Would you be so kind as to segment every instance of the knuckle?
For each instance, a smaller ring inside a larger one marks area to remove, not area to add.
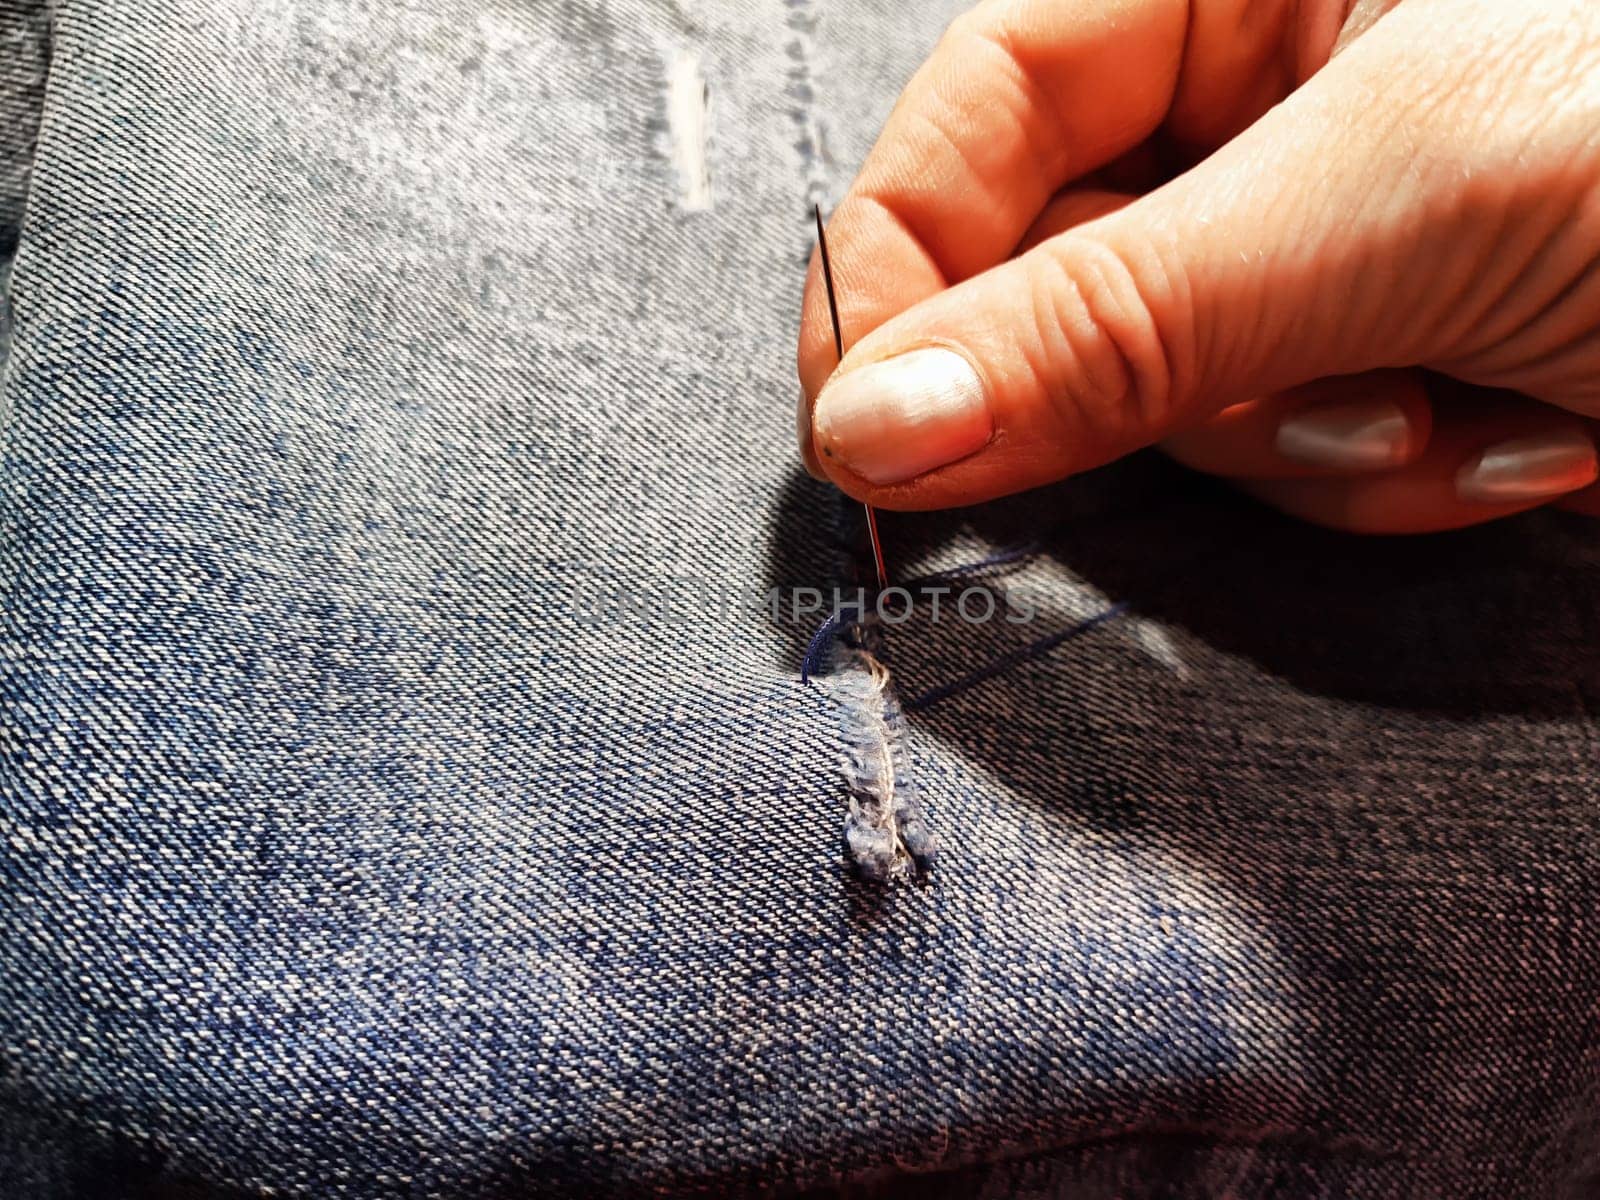
[[[1177,391],[1174,347],[1178,340],[1168,320],[1159,319],[1151,296],[1171,294],[1170,275],[1153,252],[1132,258],[1097,240],[1069,234],[1048,245],[1032,265],[1033,331],[1049,398],[1064,421],[1073,425],[1088,424],[1102,441],[1112,446],[1141,444],[1171,426]]]

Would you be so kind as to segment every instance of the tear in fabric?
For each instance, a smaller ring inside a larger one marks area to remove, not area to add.
[[[845,772],[848,789],[848,809],[844,830],[845,847],[852,863],[865,878],[882,881],[932,867],[939,845],[918,802],[905,735],[905,720],[888,670],[871,645],[878,631],[865,622],[852,626],[852,635],[846,645],[851,661],[849,669],[838,682],[834,693],[841,703],[841,724],[846,746]]]

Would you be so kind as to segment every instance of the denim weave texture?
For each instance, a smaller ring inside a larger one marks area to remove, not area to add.
[[[1150,457],[974,511],[882,519],[891,572],[903,579],[998,556],[985,584],[1042,597],[1030,625],[914,618],[882,631],[908,771],[942,847],[936,867],[878,886],[852,872],[840,842],[863,666],[843,647],[810,687],[798,672],[814,624],[752,604],[687,620],[659,609],[582,619],[575,591],[853,586],[858,514],[795,468],[792,347],[813,202],[836,201],[904,83],[960,7],[954,0],[661,0],[0,0],[0,274],[11,319],[0,401],[0,1195],[380,1198],[735,1194],[851,1185],[902,1196],[1529,1198],[1595,1196],[1600,1018],[1600,539],[1583,519],[1547,513],[1429,540],[1361,541],[1295,525]],[[846,327],[853,267],[839,262]]]

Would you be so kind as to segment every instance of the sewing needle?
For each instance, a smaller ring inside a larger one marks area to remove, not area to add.
[[[844,350],[841,327],[830,260],[819,203],[814,208],[819,249],[824,275],[824,280],[836,350],[837,361],[842,361]],[[874,558],[878,587],[881,592],[887,588],[887,574],[877,526],[875,511],[870,504],[864,504],[867,528]]]

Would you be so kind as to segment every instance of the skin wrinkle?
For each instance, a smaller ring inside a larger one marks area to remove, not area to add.
[[[1040,347],[1036,354],[1023,349],[1029,368],[1036,379],[1044,378],[1050,361],[1082,361],[1072,357],[1074,349],[1070,332],[1071,323],[1062,308],[1069,295],[1083,305],[1077,282],[1065,269],[1059,252],[1030,256],[1027,260],[1033,272],[1048,271],[1061,276],[1062,287],[1041,284],[1035,277],[1029,280],[1033,334],[1026,345]],[[1046,388],[1054,419],[1070,428],[1071,423],[1092,420],[1095,415],[1070,403],[1070,398],[1055,390]],[[1065,400],[1069,403],[1054,403]]]
[[[1519,268],[1510,280],[1450,322],[1460,329],[1455,341],[1464,342],[1476,329],[1481,349],[1451,362],[1460,365],[1468,377],[1488,383],[1493,375],[1477,364],[1494,362],[1508,343],[1541,343],[1541,326],[1563,315],[1582,329],[1586,306],[1562,304],[1579,290],[1596,265],[1595,255],[1584,253],[1584,245],[1598,239],[1574,237],[1585,222],[1573,215],[1593,212],[1592,187],[1584,186],[1585,197],[1559,199],[1563,182],[1583,179],[1583,147],[1575,147],[1562,159],[1548,163],[1541,174],[1549,184],[1534,189],[1552,209],[1547,225],[1534,224],[1539,208],[1523,211],[1514,228],[1527,231],[1537,249],[1514,256]],[[1492,125],[1482,132],[1474,159],[1484,157],[1483,143],[1499,148],[1493,157],[1506,159],[1504,171],[1472,169],[1468,158],[1460,167],[1464,197],[1482,197],[1474,204],[1461,200],[1455,223],[1490,233],[1479,236],[1483,257],[1505,253],[1511,209],[1502,178],[1527,173],[1527,137],[1516,131],[1507,132]],[[1535,364],[1564,349],[1559,340],[1541,353],[1516,355],[1504,370]],[[1575,258],[1581,264],[1575,273],[1562,279],[1562,269]],[[1486,97],[1482,108],[1500,108],[1496,97]],[[1484,332],[1498,312],[1497,331]],[[1449,289],[1472,296],[1476,289],[1457,288]]]
[[[1332,329],[1330,340],[1337,344],[1357,344],[1355,327],[1362,320],[1362,310],[1356,299],[1358,289],[1354,278],[1336,277],[1324,281],[1321,291],[1324,320],[1331,313]],[[1295,193],[1273,198],[1268,207],[1268,219],[1279,222],[1285,229],[1294,230],[1285,240],[1304,247],[1309,255],[1313,250],[1314,227],[1316,219],[1308,210],[1312,200],[1306,205],[1294,205],[1301,195]],[[1281,345],[1295,343],[1293,324],[1309,322],[1309,315],[1290,317],[1291,329],[1273,346],[1259,345],[1261,321],[1246,321],[1225,327],[1235,335],[1230,340],[1235,347],[1250,343],[1240,357],[1267,358],[1278,352]],[[1262,295],[1257,285],[1248,298],[1248,302],[1233,306],[1232,310],[1258,314],[1271,298]],[[1225,365],[1222,371],[1229,372],[1238,369]],[[1246,276],[1251,283],[1258,283],[1255,276]]]
[[[1194,311],[1187,299],[1189,291],[1185,279],[1179,257],[1162,255],[1160,246],[1155,243],[1140,247],[1134,247],[1114,259],[1100,260],[1100,274],[1110,294],[1117,295],[1119,281],[1128,295],[1118,296],[1124,316],[1133,326],[1126,337],[1134,343],[1144,342],[1149,348],[1144,355],[1126,354],[1136,369],[1142,369],[1146,378],[1135,387],[1147,428],[1171,423],[1171,398],[1179,388],[1178,379],[1194,376],[1193,337],[1192,324],[1185,319]],[[1162,299],[1161,309],[1178,315],[1159,329],[1154,315],[1157,310],[1147,298],[1159,295]],[[1107,327],[1115,338],[1117,331],[1115,323],[1108,320]],[[1105,274],[1108,265],[1117,272],[1110,277]],[[1174,301],[1175,291],[1184,297]]]
[[[937,271],[939,286],[946,287],[970,275],[972,271],[950,257],[948,248],[940,245],[939,239],[930,235],[930,228],[914,214],[923,206],[907,201],[928,190],[928,174],[923,163],[894,164],[882,184],[864,188],[860,195],[869,199],[890,218],[891,223],[909,234],[912,241]],[[919,112],[916,119],[942,142],[959,153],[970,169],[970,163],[961,147],[937,121]],[[870,330],[863,328],[860,332],[864,336]]]
[[[1009,34],[1003,30],[996,35],[977,28],[972,36],[994,47],[1008,67],[1008,75],[1022,96],[1020,108],[1011,115],[1034,161],[1048,165],[1041,172],[1046,180],[1060,177],[1065,169],[1067,138],[1063,135],[1067,126],[1058,106],[1036,79],[1034,68],[1030,67],[1015,47]],[[1048,131],[1035,131],[1023,115],[1029,111],[1044,112],[1050,115],[1052,126]],[[1048,187],[1044,187],[1040,203],[1048,199]]]
[[[926,262],[938,273],[938,285],[941,289],[948,286],[953,282],[938,259],[928,247],[927,243],[907,216],[902,213],[881,194],[871,190],[865,190],[851,200],[858,199],[875,207],[887,219],[905,233],[922,253]],[[843,278],[844,274],[835,263],[836,272]],[[861,335],[855,339],[859,343]],[[847,348],[846,358],[850,352]]]
[[[1011,76],[1025,95],[1024,111],[1047,112],[1052,122],[1048,138],[1041,139],[1026,120],[1019,119],[1018,123],[1029,146],[1031,160],[1045,165],[1038,174],[1046,181],[1062,179],[1074,154],[1083,160],[1079,175],[1086,175],[1107,164],[1104,149],[1075,146],[1067,135],[1070,125],[1059,102],[1039,80],[1042,71],[1016,43],[1008,28],[995,31],[976,29],[973,35],[998,48],[1011,68]],[[1112,136],[1111,140],[1125,140],[1131,143],[1141,142],[1155,131],[1159,118],[1154,123],[1136,122],[1131,129]],[[1163,115],[1171,108],[1172,96],[1170,92],[1163,99],[1149,106],[1149,111]],[[1048,200],[1052,185],[1047,182],[1038,205],[1041,210]]]
[[[1553,207],[1550,220],[1541,224],[1527,218],[1514,222],[1508,205],[1489,205],[1481,218],[1491,234],[1468,257],[1471,274],[1481,281],[1499,274],[1505,277],[1497,287],[1479,286],[1484,296],[1478,303],[1457,305],[1445,318],[1439,332],[1446,346],[1465,343],[1473,330],[1492,329],[1496,324],[1495,313],[1508,314],[1500,323],[1505,331],[1498,336],[1490,332],[1487,339],[1494,345],[1515,334],[1515,321],[1509,315],[1513,310],[1512,300],[1540,270],[1541,260],[1549,250],[1543,249],[1549,234],[1560,225],[1561,215]],[[1498,248],[1518,244],[1523,237],[1533,242],[1533,252],[1508,256],[1497,253]],[[1495,269],[1501,259],[1509,260],[1510,271]]]
[[[1023,95],[1023,103],[1012,111],[1017,135],[1027,147],[1032,161],[1046,165],[1025,181],[1034,197],[1024,207],[1042,208],[1049,195],[1048,186],[1041,181],[1061,177],[1069,156],[1082,153],[1082,147],[1072,147],[1059,106],[1037,80],[1038,68],[1030,65],[1011,39],[992,36],[968,14],[954,22],[946,37],[963,45],[974,43],[1000,58],[999,72]],[[930,115],[921,118],[938,139],[955,151],[966,167],[969,181],[988,186],[962,142],[952,135],[951,128],[963,128],[968,122],[962,105],[940,92],[943,121]],[[948,285],[970,276],[989,264],[976,267],[939,256],[940,239],[927,235],[895,204],[891,195],[875,190],[874,195],[932,256]],[[923,163],[899,167],[891,177],[896,190],[912,195],[924,187]],[[991,194],[989,207],[1015,207],[1021,203],[1016,194],[1014,180],[1003,193]],[[1022,114],[1048,112],[1053,126],[1048,130],[1040,130]],[[1092,152],[1085,169],[1100,165]],[[946,251],[962,249],[960,242],[942,247]]]
[[[1228,321],[1235,345],[1245,341],[1252,345],[1241,361],[1274,363],[1272,374],[1291,377],[1304,371],[1304,345],[1313,344],[1336,348],[1376,344],[1400,332],[1390,327],[1378,329],[1370,325],[1371,308],[1360,300],[1375,289],[1362,285],[1388,269],[1393,257],[1365,246],[1365,253],[1352,253],[1332,266],[1317,263],[1317,229],[1328,220],[1321,211],[1329,201],[1323,193],[1299,185],[1270,193],[1261,200],[1263,223],[1284,231],[1279,247],[1294,246],[1304,254],[1303,273],[1306,279],[1317,279],[1318,303],[1288,312],[1285,325],[1267,345],[1263,319]],[[1385,131],[1374,134],[1366,117],[1346,109],[1333,110],[1324,102],[1311,110],[1339,129],[1341,138],[1391,140]],[[1219,320],[1237,316],[1240,310],[1258,315],[1275,300],[1259,291],[1265,282],[1260,272],[1252,271],[1245,276],[1252,293],[1245,304],[1237,297],[1211,314]],[[1376,354],[1371,361],[1342,368],[1340,374],[1398,364],[1402,354]],[[1281,167],[1255,159],[1238,164],[1236,174],[1266,177]],[[1358,194],[1360,209],[1377,210],[1386,203],[1384,191],[1374,188]],[[1412,237],[1410,211],[1402,206],[1394,211],[1403,228],[1396,231],[1396,241]],[[1357,211],[1344,216],[1349,225],[1377,226],[1380,222]],[[1318,323],[1328,323],[1325,333],[1314,341],[1298,331]],[[1220,375],[1236,374],[1238,364],[1224,361],[1211,364]],[[1250,398],[1236,395],[1220,397],[1225,402]],[[1288,102],[1307,102],[1297,95]]]
[[[830,224],[846,214],[846,206],[864,204],[874,209],[895,228],[907,236],[907,245],[914,246],[921,256],[921,260],[934,274],[935,293],[948,287],[952,281],[936,256],[928,247],[928,243],[909,217],[897,208],[878,190],[867,188],[851,194],[834,214]],[[811,392],[813,398],[825,379],[842,364],[831,361],[833,342],[828,328],[826,300],[818,279],[815,303],[822,316],[818,345],[830,358],[828,369]],[[840,296],[850,295],[859,302],[862,293],[851,276],[855,264],[835,246],[836,290]],[[857,329],[846,313],[841,310],[841,319],[851,336],[843,362],[848,362],[869,333],[865,326]],[[865,365],[874,359],[863,358],[858,365]]]
[[[1487,346],[1460,360],[1451,360],[1444,364],[1452,374],[1491,386],[1503,375],[1525,371],[1537,377],[1541,366],[1570,354],[1582,345],[1584,338],[1578,335],[1565,342],[1557,338],[1542,352],[1530,356],[1515,343],[1529,338],[1543,323],[1560,318],[1562,306],[1571,304],[1587,285],[1600,277],[1600,262],[1591,260],[1584,263],[1531,315],[1506,322],[1506,331]],[[1559,242],[1552,241],[1527,259],[1524,268],[1504,290],[1507,295],[1533,290],[1531,281],[1549,273],[1550,267],[1558,267],[1566,257]],[[1537,395],[1537,389],[1530,384],[1522,390]]]
[[[1589,221],[1547,232],[1563,252],[1541,268],[1527,262],[1543,245],[1507,214],[1524,207],[1538,224],[1587,163],[1594,135],[1588,76],[1569,50],[1600,38],[1592,10],[1577,0],[1533,0],[1531,11],[1446,0],[1351,5],[1330,0],[1236,0],[1131,6],[1109,3],[1067,19],[1051,4],[989,3],[972,19],[1045,91],[1027,125],[1043,137],[1058,119],[1080,121],[1079,150],[1126,126],[1146,93],[1112,94],[1099,125],[1069,100],[1086,74],[1174,79],[1170,108],[1156,135],[1118,154],[1122,186],[1142,201],[1081,227],[1124,257],[1134,290],[1126,292],[1093,263],[1067,260],[1064,273],[995,266],[989,286],[963,289],[953,304],[915,295],[925,283],[907,281],[904,310],[882,333],[883,355],[938,334],[969,348],[996,386],[994,436],[986,449],[940,465],[938,446],[906,467],[924,472],[885,491],[830,468],[830,475],[856,497],[910,510],[969,504],[1073,474],[1179,429],[1202,430],[1224,404],[1256,405],[1261,420],[1211,438],[1215,464],[1259,469],[1213,472],[1264,481],[1305,477],[1259,457],[1275,446],[1265,422],[1288,410],[1261,402],[1335,375],[1360,380],[1377,369],[1460,361],[1459,349],[1504,336],[1502,317],[1513,324],[1502,382],[1521,388],[1522,421],[1535,420],[1534,396],[1581,414],[1590,413],[1594,351],[1583,329]],[[945,48],[928,69],[963,97],[992,85],[994,131],[1006,144],[989,154],[982,112],[940,118],[938,137],[916,127],[915,113],[937,111],[936,88],[911,86],[873,156],[915,153],[915,137],[958,178],[987,163],[1026,190],[1040,156],[1019,156],[1012,120],[1017,80],[987,52],[967,75]],[[1404,391],[1419,456],[1436,426],[1466,452],[1480,430],[1466,407],[1435,415],[1417,367],[1378,385]],[[1145,371],[1137,302],[1161,332],[1191,320],[1187,344],[1162,345],[1165,373]],[[1440,519],[1456,525],[1489,519],[1475,508],[1446,515],[1433,478],[1409,460],[1394,467]],[[969,206],[958,202],[928,216],[930,237],[967,238]],[[1517,312],[1471,321],[1520,271],[1537,291],[1517,287]],[[1330,449],[1325,467],[1350,475],[1376,468]],[[1101,52],[1066,78],[1048,73],[1093,46]],[[864,257],[904,257],[863,230]],[[975,232],[986,257],[1013,222]],[[1082,186],[1062,191],[1040,211],[1065,213]],[[1023,296],[1031,281],[1060,295]],[[1085,332],[1086,313],[1113,327]],[[1081,183],[1101,187],[1115,175],[1105,171]]]
[[[1595,304],[1579,299],[1600,284],[1600,256],[1576,256],[1580,264],[1564,282],[1554,281],[1558,286],[1521,323],[1520,336],[1535,348],[1515,358],[1517,369],[1527,371],[1537,377],[1541,367],[1555,359],[1582,360],[1581,348],[1595,346],[1598,337],[1583,319],[1583,314],[1595,311]],[[1567,233],[1580,224],[1592,224],[1600,229],[1600,197],[1592,188],[1586,201],[1575,206],[1587,220],[1562,222]],[[1553,239],[1547,251],[1532,258],[1537,267],[1560,267],[1569,256],[1560,252],[1566,247],[1562,240]],[[1503,340],[1475,355],[1474,360],[1491,359],[1506,344]],[[1541,277],[1549,271],[1536,271]]]
[[[1153,309],[1146,299],[1151,286],[1140,278],[1128,255],[1108,251],[1093,240],[1068,238],[1059,243],[1054,258],[1086,320],[1082,325],[1093,338],[1090,353],[1084,354],[1080,345],[1074,345],[1076,360],[1087,364],[1092,383],[1085,392],[1107,399],[1106,416],[1115,418],[1100,425],[1100,431],[1115,443],[1125,440],[1129,428],[1158,427],[1165,423],[1174,370],[1170,356],[1172,344],[1193,339],[1159,331]],[[1078,323],[1057,312],[1056,319],[1063,329]],[[1134,408],[1137,419],[1130,423],[1125,408]],[[1068,248],[1080,251],[1067,266]]]
[[[1514,365],[1501,367],[1507,378],[1517,378],[1520,391],[1537,399],[1560,400],[1563,406],[1593,417],[1600,417],[1600,382],[1586,375],[1574,375],[1570,359],[1574,351],[1583,345],[1583,339],[1578,339],[1569,344],[1557,343],[1531,358],[1518,357]],[[1474,364],[1459,366],[1455,373],[1486,386],[1498,386],[1499,374],[1484,370]],[[1585,283],[1600,280],[1600,269],[1591,265],[1585,278]]]
[[[971,152],[950,134],[945,124],[925,116],[918,117],[931,133],[949,147],[962,162],[967,176],[981,187],[988,187],[981,172],[975,168]],[[946,258],[934,257],[947,284],[959,282],[982,269],[949,256],[949,250],[959,250],[959,246],[946,246]],[[911,173],[901,184],[908,193],[926,187],[923,177]],[[983,207],[987,209],[993,205],[1016,202],[1010,196],[1000,200],[991,190],[984,198],[986,202]],[[929,245],[929,240],[918,237],[924,246]],[[907,218],[901,222],[912,228]]]

